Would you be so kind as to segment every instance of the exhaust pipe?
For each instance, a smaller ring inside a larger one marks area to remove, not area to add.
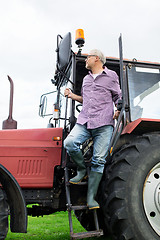
[[[8,75],[8,79],[10,83],[10,97],[9,110],[9,114],[8,119],[4,120],[2,124],[2,129],[17,129],[17,121],[13,120],[12,116],[13,108],[13,94],[14,86],[13,81]]]

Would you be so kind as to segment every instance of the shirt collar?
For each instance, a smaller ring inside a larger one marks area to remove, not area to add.
[[[108,68],[105,66],[102,73],[106,74],[107,76],[108,74]],[[89,70],[89,74],[92,74],[91,70],[90,72]]]
[[[108,75],[108,71],[109,71],[107,67],[105,65],[103,72],[101,73],[106,73],[104,74]]]
[[[102,74],[104,74],[108,75],[108,68],[105,66],[102,72]],[[90,70],[89,72],[90,76],[92,73]]]

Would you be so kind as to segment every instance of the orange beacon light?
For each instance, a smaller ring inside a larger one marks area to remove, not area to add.
[[[76,35],[75,42],[78,46],[79,47],[83,47],[83,46],[85,42],[84,33],[83,29],[77,29],[76,31]]]

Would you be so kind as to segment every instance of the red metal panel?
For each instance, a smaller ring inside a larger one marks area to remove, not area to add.
[[[126,133],[130,134],[131,133],[142,134],[147,132],[156,131],[160,131],[160,119],[150,119],[144,118],[140,118],[136,120],[132,122],[131,122],[123,129],[122,134],[126,134]]]
[[[53,186],[54,168],[56,165],[60,165],[61,160],[62,140],[62,128],[51,128],[47,129],[38,129],[16,130],[4,130],[0,131],[0,163],[4,166],[11,172],[18,182],[22,188],[49,188]],[[53,137],[61,137],[61,141],[53,141]]]

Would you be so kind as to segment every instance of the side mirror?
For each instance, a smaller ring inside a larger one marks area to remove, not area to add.
[[[57,44],[57,68],[62,71],[68,64],[70,59],[71,53],[71,34],[70,32],[66,34],[63,38],[61,36],[61,40],[59,43],[59,39],[60,35],[58,35]]]
[[[46,112],[47,102],[47,97],[45,96],[41,96],[41,98],[39,108],[39,116],[44,117]]]

